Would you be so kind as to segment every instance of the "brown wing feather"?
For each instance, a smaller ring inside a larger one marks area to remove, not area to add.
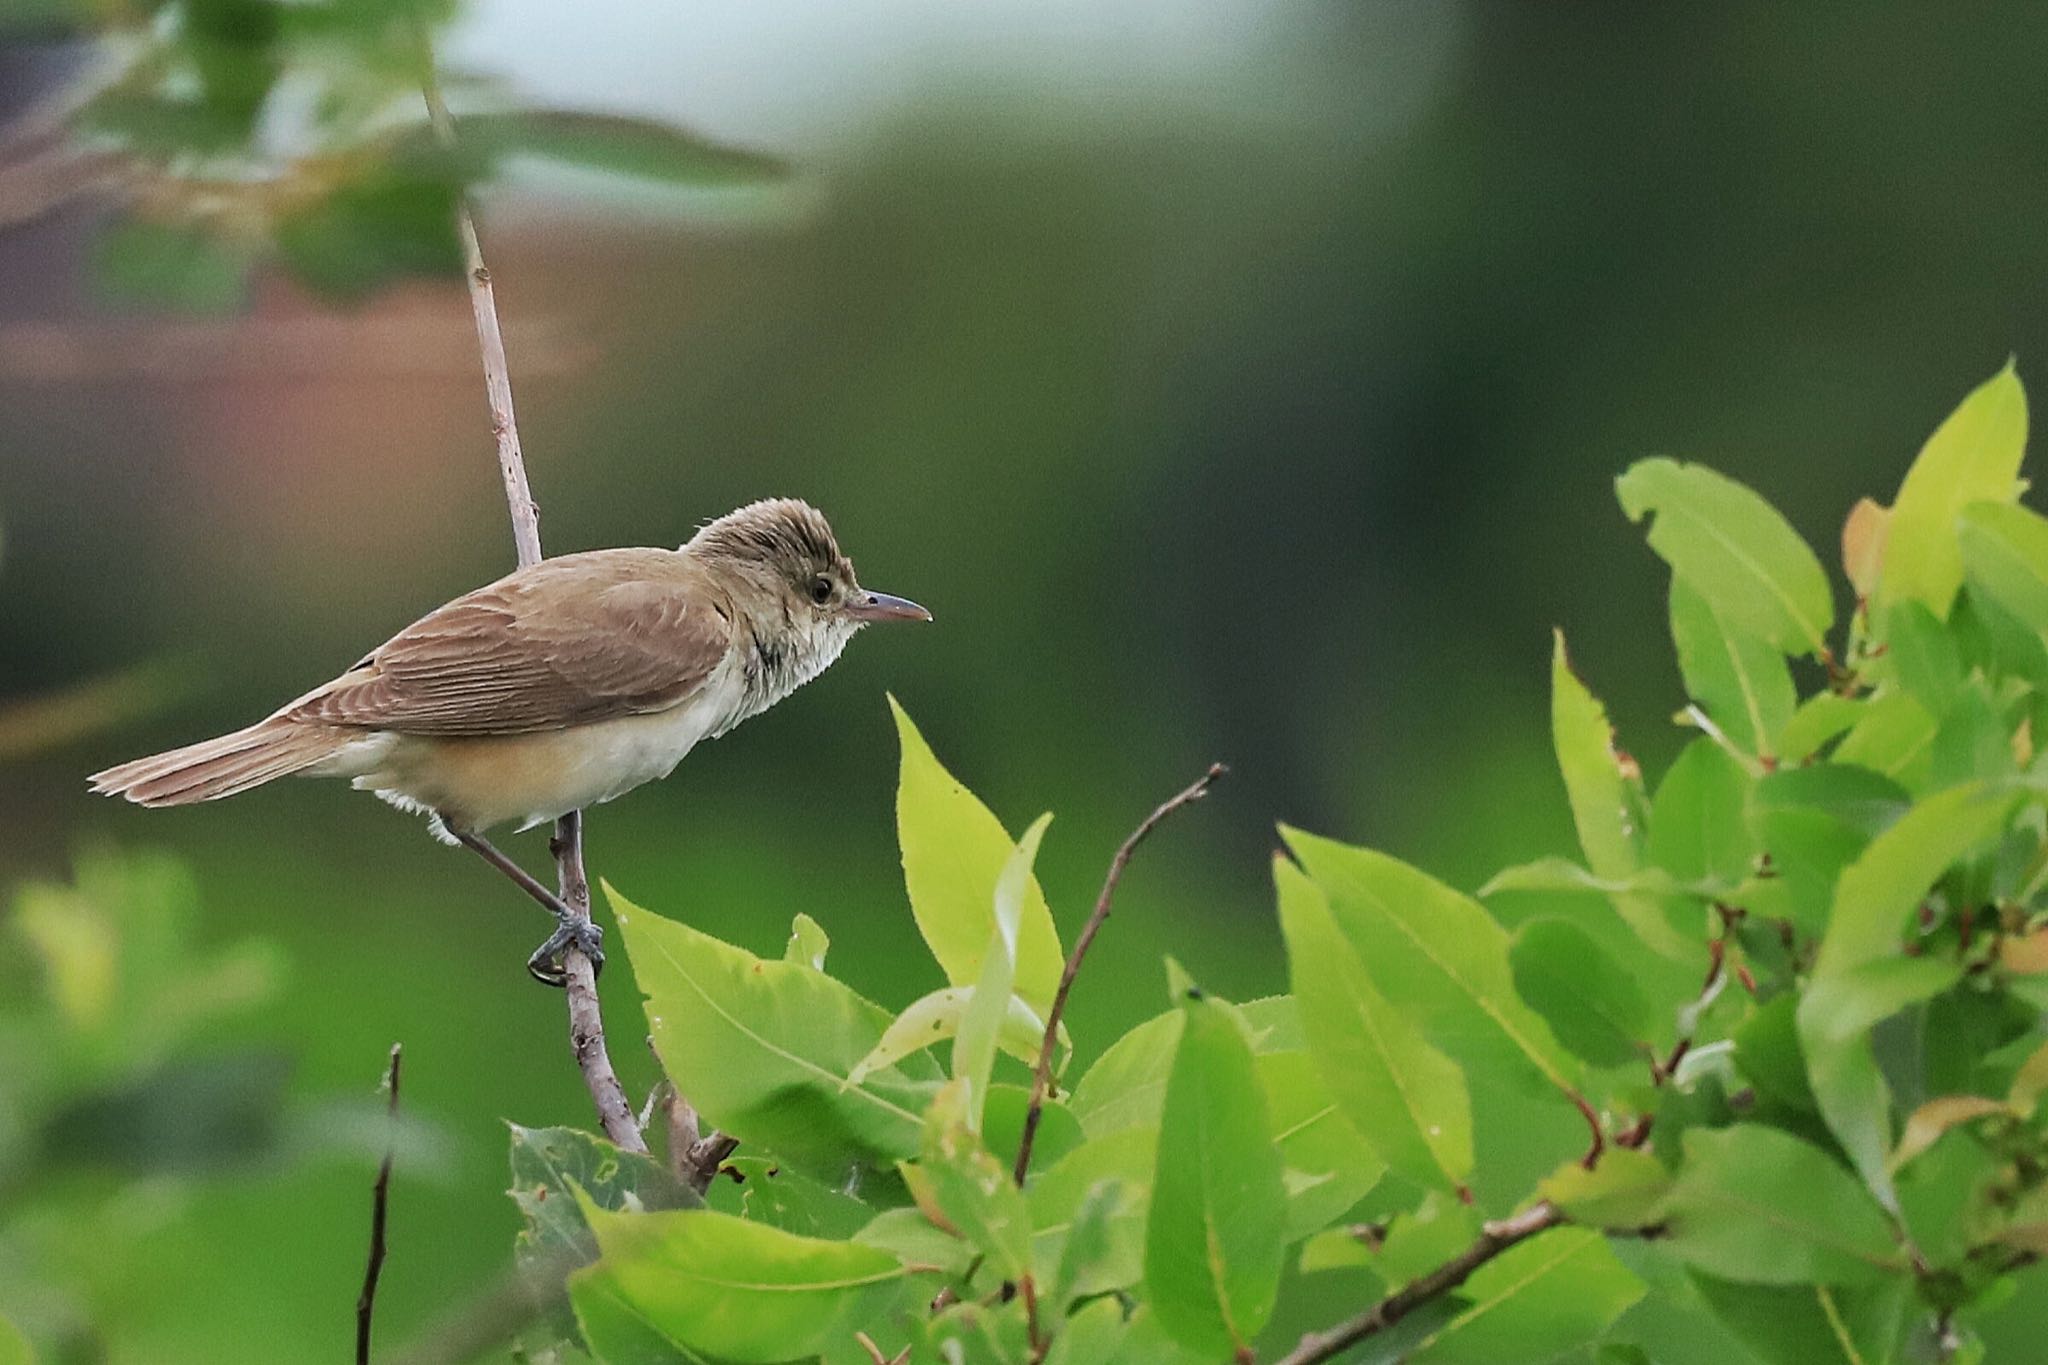
[[[530,733],[666,709],[683,701],[703,683],[730,647],[731,623],[699,569],[669,551],[612,550],[551,558],[457,599],[400,632],[360,665],[285,710],[292,717],[421,735],[472,736]]]

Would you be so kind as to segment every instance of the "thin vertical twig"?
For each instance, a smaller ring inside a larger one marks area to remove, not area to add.
[[[387,1116],[393,1130],[387,1137],[385,1149],[373,1187],[373,1209],[369,1252],[363,1286],[356,1307],[356,1365],[369,1365],[375,1298],[387,1250],[386,1237],[390,1180],[393,1164],[393,1149],[400,1094],[402,1047],[396,1043],[391,1048],[385,1086],[388,1093]]]
[[[510,376],[491,278],[483,257],[472,213],[465,199],[458,204],[457,226],[464,255],[467,283],[482,359],[494,439],[520,566],[532,566],[542,558],[538,508],[530,492],[513,407]],[[562,955],[572,1051],[607,1136],[620,1149],[643,1153],[648,1150],[608,1054],[593,964],[582,950],[572,945]],[[581,812],[571,812],[559,819],[550,847],[556,860],[561,898],[576,920],[590,921],[590,897],[583,859]],[[423,95],[438,142],[451,150],[456,144],[456,127],[439,91],[431,48],[423,32],[420,39]]]
[[[1222,763],[1213,763],[1202,777],[1157,807],[1120,846],[1111,863],[1093,912],[1077,939],[1060,977],[1046,1023],[1013,1172],[1015,1182],[1022,1186],[1027,1176],[1036,1133],[1051,1086],[1052,1058],[1068,998],[1089,947],[1110,914],[1115,892],[1135,849],[1173,812],[1204,797],[1212,784],[1228,771]]]

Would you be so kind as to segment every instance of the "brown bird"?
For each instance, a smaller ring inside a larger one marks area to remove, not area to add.
[[[861,625],[882,620],[930,620],[930,613],[911,601],[861,589],[824,516],[803,501],[779,499],[754,502],[708,524],[679,549],[623,548],[565,555],[522,568],[424,616],[339,676],[243,730],[104,770],[90,778],[93,790],[149,806],[183,805],[233,795],[287,775],[343,777],[399,808],[424,814],[435,837],[472,847],[558,916],[561,925],[527,964],[538,979],[561,985],[561,953],[573,943],[601,962],[595,925],[572,918],[561,901],[482,837],[483,830],[512,821],[523,831],[666,776],[701,739],[719,737],[828,668]]]

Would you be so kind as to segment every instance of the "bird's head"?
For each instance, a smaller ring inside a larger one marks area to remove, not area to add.
[[[757,616],[780,617],[788,629],[805,636],[846,636],[869,622],[896,620],[931,620],[930,612],[912,601],[861,588],[850,560],[842,553],[823,513],[796,499],[769,499],[748,504],[704,526],[683,549],[746,585],[747,609]]]

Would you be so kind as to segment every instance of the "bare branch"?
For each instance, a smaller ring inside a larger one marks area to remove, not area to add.
[[[458,228],[465,257],[467,282],[483,364],[493,432],[520,565],[528,567],[541,559],[538,513],[528,483],[514,415],[509,370],[489,272],[484,262],[472,214],[466,201],[458,207]],[[622,1150],[645,1153],[648,1149],[608,1055],[593,963],[582,950],[572,945],[562,954],[572,1050],[607,1136]],[[589,886],[583,863],[581,812],[572,812],[559,819],[551,846],[557,864],[560,896],[574,918],[588,923],[590,916]],[[423,31],[420,38],[423,95],[439,142],[452,149],[456,141],[455,124],[440,94],[430,45]]]
[[[356,1307],[356,1365],[369,1365],[375,1298],[386,1253],[386,1235],[390,1178],[392,1173],[395,1132],[387,1137],[385,1150],[373,1188],[373,1212],[369,1252],[364,1281]],[[395,1043],[391,1048],[385,1082],[388,1095],[387,1115],[394,1128],[399,1108],[402,1048]]]
[[[1156,808],[1126,839],[1113,858],[1093,912],[1078,937],[1063,970],[1047,1019],[1013,1174],[1017,1185],[1022,1185],[1028,1173],[1033,1145],[1051,1083],[1052,1059],[1067,1000],[1089,947],[1109,916],[1117,886],[1136,848],[1173,812],[1204,797],[1213,783],[1228,771],[1224,765],[1214,762],[1203,776]]]
[[[1459,1287],[1474,1271],[1509,1248],[1565,1221],[1562,1214],[1555,1206],[1544,1200],[1509,1218],[1486,1224],[1479,1238],[1464,1251],[1432,1271],[1379,1301],[1365,1312],[1326,1331],[1305,1335],[1293,1350],[1274,1365],[1313,1365],[1333,1358],[1356,1343],[1388,1329],[1417,1308]]]

